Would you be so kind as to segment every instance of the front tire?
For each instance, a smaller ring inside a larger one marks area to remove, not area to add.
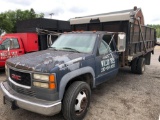
[[[72,83],[68,89],[67,90],[64,96],[62,108],[62,112],[65,119],[70,120],[82,120],[85,116],[89,107],[91,94],[91,90],[89,85],[85,82],[79,81],[75,81],[77,82]]]

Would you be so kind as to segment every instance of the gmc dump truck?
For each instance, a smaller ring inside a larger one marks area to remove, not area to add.
[[[156,41],[154,29],[141,25],[143,22],[142,14],[140,14],[141,9],[134,9],[136,10],[121,11],[120,13],[116,12],[108,14],[94,15],[70,19],[70,22],[73,32],[64,33],[59,37],[57,39],[49,49],[42,51],[26,54],[25,55],[13,58],[7,60],[5,67],[6,71],[6,80],[0,84],[4,97],[3,96],[4,102],[9,101],[12,109],[22,108],[30,111],[49,116],[54,115],[62,111],[64,118],[68,120],[82,120],[85,116],[89,108],[91,96],[91,89],[96,87],[96,86],[114,78],[118,72],[119,67],[130,66],[133,73],[143,74],[145,70],[145,66],[150,64],[151,53],[154,53],[154,48]],[[108,30],[113,31],[115,32],[108,32]]]

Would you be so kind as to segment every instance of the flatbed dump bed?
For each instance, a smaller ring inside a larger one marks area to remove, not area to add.
[[[83,31],[81,30],[88,31],[107,31],[118,32],[122,32],[126,33],[126,49],[125,51],[120,53],[120,66],[131,65],[131,60],[132,62],[135,58],[143,56],[146,60],[145,61],[146,65],[150,65],[150,61],[151,53],[154,53],[154,47],[156,44],[156,33],[155,29],[152,28],[147,26],[144,26],[144,21],[143,14],[140,8],[136,8],[136,6],[134,9],[116,12],[114,12],[103,14],[94,15],[81,17],[78,17],[70,19],[70,22],[72,31]],[[117,39],[117,36],[115,36],[115,39]]]

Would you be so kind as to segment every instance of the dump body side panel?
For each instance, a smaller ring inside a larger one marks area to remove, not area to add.
[[[126,65],[128,66],[131,61],[135,58],[137,57],[144,56],[148,53],[154,51],[154,47],[156,42],[155,33],[155,29],[147,27],[148,26],[141,26],[141,30],[140,32],[140,27],[137,23],[135,24],[132,23],[128,21],[123,21],[105,22],[93,21],[94,22],[90,21],[90,23],[83,24],[79,24],[71,25],[72,32],[73,31],[83,31],[81,30],[88,31],[103,31],[120,32],[125,32],[126,34],[126,48],[125,52],[121,52],[119,55],[120,66],[122,66],[122,67]],[[116,44],[117,42],[117,36],[114,37]],[[142,31],[143,38],[142,40],[141,32]],[[129,58],[131,57],[132,59]]]

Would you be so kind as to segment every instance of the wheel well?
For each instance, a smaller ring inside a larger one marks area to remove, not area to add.
[[[87,74],[83,74],[72,79],[68,82],[65,88],[65,92],[73,82],[78,81],[83,81],[87,83],[88,83],[91,88],[93,87],[93,77],[91,73],[85,73]]]

